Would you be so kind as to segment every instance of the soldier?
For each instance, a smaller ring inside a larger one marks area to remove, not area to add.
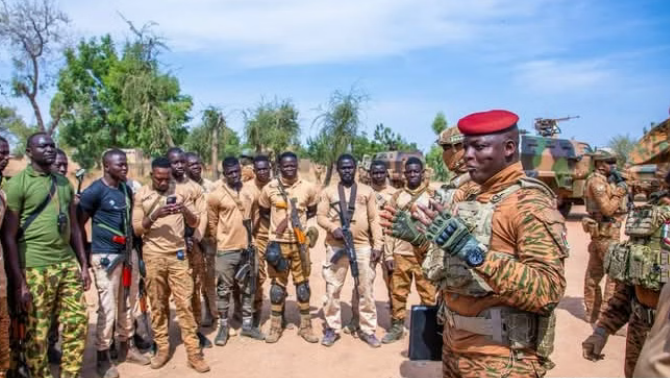
[[[476,194],[478,190],[478,185],[472,181],[467,171],[464,159],[463,136],[457,127],[451,127],[442,132],[438,141],[443,150],[442,158],[447,168],[454,176],[449,183],[444,185],[437,191],[435,200],[444,205],[449,205],[453,203],[455,199],[464,199],[471,195]]]
[[[440,271],[446,306],[443,354],[443,376],[448,377],[480,377],[492,375],[511,377],[543,376],[552,365],[548,357],[552,349],[555,317],[553,312],[565,291],[564,260],[568,254],[563,217],[556,209],[555,196],[548,187],[539,181],[526,177],[519,161],[517,116],[511,112],[496,110],[467,116],[459,121],[458,126],[464,137],[466,167],[473,181],[481,186],[476,198],[456,203],[449,212],[436,202],[431,203],[432,209],[421,204],[413,214],[428,229],[425,234],[417,232],[416,224],[401,211],[395,215],[393,228],[412,228],[413,235],[424,236],[443,254],[431,254],[429,272]]]
[[[134,196],[132,217],[134,230],[137,236],[142,237],[144,243],[143,252],[147,273],[147,291],[152,310],[152,326],[157,352],[151,360],[151,367],[157,370],[167,363],[170,357],[168,327],[170,313],[169,306],[170,295],[173,295],[182,338],[188,357],[188,366],[201,373],[210,371],[202,356],[197,335],[197,326],[192,309],[193,285],[192,272],[186,257],[186,245],[184,237],[185,227],[196,228],[200,221],[194,205],[195,201],[187,187],[177,185],[172,177],[170,159],[159,157],[152,161],[151,184],[143,186]]]
[[[249,150],[244,150],[240,156],[241,172],[241,179],[243,183],[250,181],[254,179],[253,162],[254,154]]]
[[[388,171],[384,162],[376,160],[371,162],[369,171],[371,186],[373,190],[377,206],[378,214],[380,214],[384,207],[391,199],[396,190],[393,186],[388,185]],[[383,277],[387,291],[389,304],[392,298],[390,278],[392,273],[395,268],[395,262],[393,257],[392,242],[387,242],[386,239],[392,236],[382,234],[382,257],[383,261],[382,268]],[[352,289],[352,319],[344,328],[344,333],[355,335],[360,331],[359,322],[360,317],[358,312],[359,300],[356,288]]]
[[[5,265],[4,252],[0,243],[0,378],[4,378],[10,367],[10,357],[9,334],[10,318],[8,308],[7,293],[7,277],[5,269]],[[7,165],[10,151],[8,141],[4,138],[0,136],[0,182],[3,177],[3,172]],[[0,188],[0,225],[1,227],[6,209],[6,197],[4,191]]]
[[[200,292],[201,283],[205,273],[204,260],[201,249],[194,246],[202,240],[205,234],[207,226],[207,219],[206,198],[203,190],[201,186],[189,178],[186,174],[186,158],[184,153],[179,147],[173,147],[168,150],[166,155],[170,162],[172,173],[172,177],[177,187],[183,189],[186,194],[184,205],[187,207],[192,206],[199,220],[197,227],[189,227],[187,224],[184,230],[184,237],[186,241],[187,251],[187,256],[190,266],[193,271],[192,277],[195,289],[192,298],[192,310],[198,328],[197,335],[201,348],[211,348],[212,344],[199,330],[201,325],[202,317],[202,310]]]
[[[436,289],[424,276],[421,267],[427,252],[426,244],[415,244],[399,239],[390,238],[386,240],[386,244],[393,252],[394,265],[391,275],[391,315],[392,319],[391,327],[383,338],[381,343],[391,343],[404,338],[404,323],[406,315],[406,304],[413,278],[421,300],[421,305],[435,305]],[[424,164],[418,157],[411,157],[406,160],[404,167],[404,173],[406,184],[404,188],[395,192],[387,206],[401,210],[408,210],[415,204],[422,203],[427,205],[434,192],[424,180]]]
[[[56,147],[51,137],[44,133],[35,133],[28,138],[26,152],[31,161],[30,165],[9,181],[6,187],[8,211],[5,215],[5,223],[3,229],[3,242],[6,252],[19,309],[27,315],[26,335],[26,359],[31,377],[51,377],[47,360],[48,334],[54,314],[63,323],[61,377],[78,377],[83,359],[87,327],[87,317],[84,293],[90,286],[88,266],[81,233],[76,218],[73,189],[68,180],[62,175],[51,173],[51,166],[56,158]]]
[[[293,277],[301,320],[299,334],[303,339],[310,343],[317,343],[318,339],[313,332],[310,313],[310,298],[309,277],[311,269],[309,255],[302,229],[308,219],[315,216],[318,199],[317,187],[298,176],[298,158],[293,152],[284,152],[279,157],[279,165],[280,177],[272,181],[264,187],[258,201],[261,215],[270,220],[269,243],[266,252],[269,276],[272,281],[270,290],[271,310],[271,328],[265,342],[276,343],[282,335],[282,313],[284,306],[289,273]]]
[[[81,194],[79,205],[79,223],[82,230],[90,218],[92,222],[91,266],[92,265],[99,298],[96,339],[97,357],[96,369],[101,378],[119,378],[119,373],[110,358],[109,350],[113,341],[113,333],[115,324],[120,344],[118,354],[118,361],[126,361],[147,366],[151,361],[139,351],[133,341],[133,326],[134,318],[131,312],[133,302],[121,307],[120,301],[126,301],[120,290],[124,259],[131,256],[124,256],[127,236],[133,232],[125,229],[130,226],[129,220],[132,204],[132,192],[125,185],[128,168],[126,154],[119,149],[112,149],[105,152],[102,159],[104,174],[102,178],[95,181]]]
[[[377,203],[373,190],[369,186],[355,182],[356,163],[354,157],[348,154],[342,154],[337,161],[337,170],[340,177],[340,182],[337,187],[328,187],[323,190],[317,211],[317,220],[319,225],[326,230],[326,261],[324,262],[322,274],[326,284],[326,301],[323,309],[326,325],[325,333],[321,343],[325,346],[331,346],[338,340],[341,329],[341,310],[339,298],[351,261],[346,248],[353,247],[357,272],[352,271],[352,275],[357,274],[354,288],[357,292],[351,297],[356,299],[361,331],[360,338],[374,348],[382,346],[375,334],[377,326],[377,315],[374,298],[373,285],[375,273],[373,269],[381,256],[383,239],[377,211]],[[352,245],[346,245],[348,236]]]
[[[209,233],[216,236],[217,246],[216,266],[218,303],[219,329],[215,339],[215,344],[219,346],[225,346],[227,342],[229,333],[228,315],[229,311],[231,294],[235,285],[239,286],[242,297],[242,310],[243,321],[241,335],[263,341],[264,335],[253,325],[252,312],[252,303],[254,294],[250,290],[250,286],[237,280],[237,273],[244,264],[243,253],[248,246],[248,234],[243,222],[248,212],[244,207],[240,192],[242,188],[241,175],[241,169],[238,159],[234,157],[227,157],[222,164],[225,180],[208,197],[208,223]]]
[[[647,205],[634,208],[628,215],[625,232],[629,239],[626,243],[613,245],[609,250],[604,265],[607,274],[616,284],[613,294],[600,316],[593,333],[582,344],[584,358],[593,361],[600,360],[605,356],[601,354],[609,336],[628,323],[624,372],[627,378],[631,378],[641,349],[654,322],[660,291],[668,277],[670,247],[666,238],[670,225],[664,222],[670,220],[670,196],[667,191],[654,193]],[[658,274],[655,270],[645,269],[645,266],[653,267],[663,274]],[[670,185],[670,174],[665,179],[666,186]]]
[[[607,303],[614,290],[614,282],[607,278],[604,298],[600,286],[600,282],[604,276],[603,260],[610,243],[618,241],[620,237],[621,222],[626,212],[625,201],[627,197],[627,191],[625,183],[619,175],[612,175],[615,171],[616,157],[603,150],[598,150],[593,156],[595,171],[589,175],[585,184],[584,197],[588,216],[582,219],[583,230],[591,236],[591,241],[588,247],[589,259],[585,272],[584,287],[584,302],[586,314],[586,320],[593,325],[598,319],[603,301]],[[616,179],[616,187],[612,187],[607,181],[611,177]]]
[[[67,177],[69,163],[68,158],[65,152],[62,149],[58,148],[56,150],[56,158],[54,162],[51,167],[52,171],[53,171]]]
[[[632,377],[649,378],[665,378],[670,376],[670,350],[666,347],[670,338],[670,307],[670,285],[665,285],[660,293],[656,315],[656,319],[652,328],[640,353],[637,364]]]
[[[213,321],[217,318],[216,299],[215,264],[216,250],[216,241],[205,231],[205,237],[198,235],[194,238],[201,241],[193,244],[193,256],[201,256],[202,258],[197,260],[202,264],[194,269],[195,299],[200,300],[201,293],[205,300],[205,306],[204,317],[201,323],[201,327],[212,327]],[[207,179],[202,177],[202,162],[200,158],[196,153],[190,152],[185,154],[186,162],[186,172],[190,180],[200,185],[204,197],[203,199],[206,203],[206,196],[216,188],[217,184]],[[196,278],[196,274],[203,275]]]
[[[269,223],[269,219],[261,217],[258,200],[263,189],[270,181],[271,177],[271,167],[268,157],[263,155],[259,155],[254,158],[253,166],[255,179],[244,184],[241,193],[242,200],[245,208],[249,213],[247,215],[252,221],[254,228],[253,236],[254,244],[257,250],[258,270],[256,286],[256,291],[254,294],[253,328],[260,329],[260,325],[263,302],[263,285],[267,278],[265,253],[268,243]]]

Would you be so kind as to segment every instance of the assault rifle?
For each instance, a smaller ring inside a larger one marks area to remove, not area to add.
[[[80,194],[84,176],[86,172],[86,170],[82,168],[82,169],[77,170],[75,174],[75,177],[78,183],[77,190],[77,194]]]
[[[149,318],[148,307],[146,299],[146,292],[145,281],[144,277],[141,277],[139,283],[138,298],[139,296],[139,303],[142,316],[142,321],[145,327],[148,336],[149,336],[151,344],[151,353],[155,355],[157,347],[154,341],[153,343],[153,334],[152,329],[151,322]]]
[[[244,219],[243,223],[247,233],[247,247],[243,252],[243,258],[245,262],[235,274],[235,278],[239,283],[246,279],[247,280],[247,284],[253,294],[256,292],[256,286],[258,271],[257,251],[255,246],[253,245],[252,234],[252,219]]]
[[[29,378],[30,376],[25,354],[26,342],[26,331],[27,315],[19,310],[12,315],[10,326],[10,368],[7,373],[7,377],[12,378]]]
[[[129,198],[128,188],[125,183],[122,183],[126,203],[126,207],[124,216],[125,230],[125,248],[122,260],[123,260],[122,275],[122,282],[123,294],[121,309],[121,314],[126,314],[130,294],[132,278],[132,252],[134,245],[134,237],[130,213],[131,215],[131,202]]]
[[[292,198],[288,201],[288,195],[280,179],[277,179],[278,184],[278,188],[282,197],[286,203],[290,202],[291,207],[290,210],[290,220],[293,231],[299,246],[300,259],[303,273],[307,279],[309,276],[309,268],[308,266],[309,262],[307,254],[307,240],[305,232],[301,224],[297,208],[297,198]],[[275,231],[280,235],[284,231],[286,226],[280,224]],[[286,224],[286,221],[281,223]]]
[[[356,289],[359,285],[359,272],[356,252],[354,247],[353,236],[350,229],[350,225],[351,217],[353,216],[356,193],[355,183],[352,187],[350,196],[349,205],[346,209],[343,187],[342,187],[341,183],[338,188],[340,197],[339,206],[339,212],[340,221],[342,226],[341,229],[343,236],[344,248],[340,250],[332,256],[331,263],[335,263],[346,254],[349,260],[351,272]]]

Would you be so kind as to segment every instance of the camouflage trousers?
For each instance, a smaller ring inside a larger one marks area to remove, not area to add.
[[[196,335],[197,327],[193,314],[192,305],[192,298],[194,293],[193,286],[192,271],[187,260],[178,260],[175,252],[164,256],[151,257],[146,259],[147,281],[147,292],[151,307],[151,323],[154,334],[154,340],[159,350],[169,350],[169,340],[170,296],[173,296],[179,325],[181,330],[181,337],[185,346],[188,356],[194,356],[200,354],[199,343]]]
[[[193,243],[193,246],[188,251],[188,256],[189,266],[192,271],[192,276],[194,291],[192,298],[192,307],[193,315],[197,326],[199,329],[202,319],[202,311],[201,292],[203,291],[205,282],[206,269],[204,257],[204,253],[198,243]]]
[[[25,276],[26,282],[32,296],[32,305],[27,318],[26,332],[27,336],[26,345],[26,360],[30,373],[31,378],[50,378],[51,374],[47,358],[48,334],[52,321],[52,314],[56,315],[62,327],[62,351],[61,376],[78,376],[81,368],[85,346],[88,325],[86,307],[79,266],[75,258],[68,261],[44,267],[30,268],[25,268]]]
[[[368,335],[375,334],[377,326],[377,313],[375,303],[373,281],[374,283],[375,272],[370,265],[371,248],[361,248],[356,250],[356,254],[359,272],[359,285],[356,292],[352,293],[352,310],[356,309],[355,313],[358,317],[362,332]],[[345,254],[335,263],[331,262],[331,257],[343,249],[327,246],[326,259],[323,265],[322,275],[326,283],[326,296],[323,311],[327,326],[339,333],[342,327],[342,321],[340,299],[341,292],[349,270],[349,260]]]
[[[280,247],[282,257],[288,261],[289,269],[282,271],[278,271],[272,266],[268,264],[267,266],[269,278],[272,280],[272,284],[280,286],[286,294],[286,287],[288,286],[289,274],[292,275],[293,283],[296,287],[303,283],[309,284],[309,274],[312,266],[308,266],[305,273],[303,269],[300,257],[299,245],[294,243],[278,243]],[[280,303],[271,303],[271,311],[273,315],[277,316],[281,315],[285,302],[286,295],[285,295]],[[310,307],[309,298],[305,301],[297,301],[299,310],[301,314],[309,314]],[[309,249],[307,255],[308,264],[312,264],[309,260]]]
[[[0,378],[4,375],[10,367],[10,360],[9,329],[11,321],[9,315],[7,297],[0,297]]]
[[[255,240],[255,245],[257,249],[258,254],[257,258],[258,264],[258,271],[257,276],[256,291],[254,294],[254,306],[253,304],[254,313],[259,317],[262,311],[264,295],[263,286],[268,277],[266,269],[265,252],[268,243],[267,239],[259,238]]]
[[[635,313],[632,313],[628,325],[626,341],[624,372],[626,378],[632,378],[634,370],[641,351],[653,324],[648,324]]]
[[[216,319],[218,316],[216,305],[217,301],[216,286],[216,271],[215,267],[216,263],[216,242],[206,239],[201,242],[203,262],[205,271],[200,290],[201,294],[204,298],[205,307],[205,311],[209,311],[212,318]]]
[[[235,279],[236,272],[240,269],[243,262],[243,254],[241,249],[235,251],[221,251],[217,252],[216,264],[217,284],[217,293],[218,297],[217,308],[220,319],[227,319],[230,307],[230,301],[233,294],[234,287],[237,286],[241,288],[242,302],[242,307],[241,309],[243,317],[252,317],[253,295],[255,294],[250,292],[249,287]]]
[[[545,376],[546,370],[537,360],[523,359],[517,359],[513,357],[490,356],[475,354],[460,354],[449,351],[444,346],[442,355],[443,365],[443,378],[450,378],[540,378]]]
[[[604,297],[600,285],[600,283],[605,275],[604,268],[604,258],[610,244],[614,240],[609,238],[593,238],[588,246],[589,258],[586,269],[584,281],[584,298],[585,314],[586,320],[590,323],[595,323],[604,309],[603,302],[605,306],[613,294],[615,289],[615,282],[606,277],[605,290]]]
[[[393,320],[404,320],[406,316],[406,305],[411,287],[412,279],[414,279],[416,289],[421,299],[421,305],[434,305],[436,301],[436,289],[433,284],[424,277],[421,266],[422,261],[425,256],[420,259],[415,255],[409,256],[398,254],[394,254],[395,264],[395,269],[392,273],[391,278],[391,291],[392,295],[391,302],[391,316]]]

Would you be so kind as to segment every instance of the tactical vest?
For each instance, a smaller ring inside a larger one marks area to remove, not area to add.
[[[441,186],[435,193],[433,197],[434,200],[443,205],[449,206],[453,204],[455,195],[459,188],[467,183],[471,180],[470,176],[466,173],[459,176],[455,178],[447,184]]]
[[[647,204],[634,208],[629,214],[625,227],[625,234],[629,236],[629,240],[621,243],[613,243],[608,250],[604,262],[605,270],[610,278],[631,285],[641,286],[651,290],[660,290],[663,284],[667,282],[670,276],[670,219],[668,219],[667,209],[653,204]]]
[[[425,276],[441,289],[451,293],[479,297],[493,293],[491,287],[461,259],[449,255],[440,248],[432,245],[422,266]],[[532,189],[539,190],[552,197],[556,197],[550,189],[540,181],[532,178],[524,177],[516,183],[492,196],[490,202],[484,203],[474,200],[461,202],[455,205],[455,213],[468,227],[475,238],[488,249],[490,245],[492,220],[496,207],[507,197],[521,189]],[[515,259],[514,255],[506,255],[507,258]],[[496,253],[494,250],[488,253]]]

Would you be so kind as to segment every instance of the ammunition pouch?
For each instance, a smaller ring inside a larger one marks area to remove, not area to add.
[[[594,219],[589,217],[583,217],[581,221],[583,230],[584,232],[592,237],[597,237],[599,234],[598,226],[598,222]]]
[[[493,307],[481,312],[476,316],[471,317],[459,315],[446,308],[446,320],[450,327],[485,336],[495,343],[507,346],[512,350],[529,349],[535,350],[540,356],[547,357],[553,350],[553,342],[555,330],[555,318],[553,314],[545,317],[532,313],[518,310],[510,307]]]
[[[647,289],[658,291],[670,279],[670,253],[656,242],[652,241],[645,244],[644,241],[637,238],[631,238],[629,241],[620,243],[613,243],[608,250],[604,260],[604,268],[609,277],[627,284],[640,286]]]
[[[276,242],[270,242],[266,249],[265,258],[269,265],[278,271],[286,271],[289,267],[288,261],[282,256],[280,244]]]
[[[630,247],[629,242],[617,243],[616,242],[611,244],[604,258],[604,269],[610,279],[621,282],[625,282],[628,275],[628,259]]]
[[[633,298],[631,302],[631,307],[632,313],[648,327],[652,327],[654,323],[656,314],[656,310],[653,308],[647,307],[640,303],[637,299]]]
[[[625,234],[631,237],[648,237],[654,234],[659,228],[661,226],[662,220],[656,206],[647,204],[647,205],[640,206],[631,211],[626,221],[625,228]]]

